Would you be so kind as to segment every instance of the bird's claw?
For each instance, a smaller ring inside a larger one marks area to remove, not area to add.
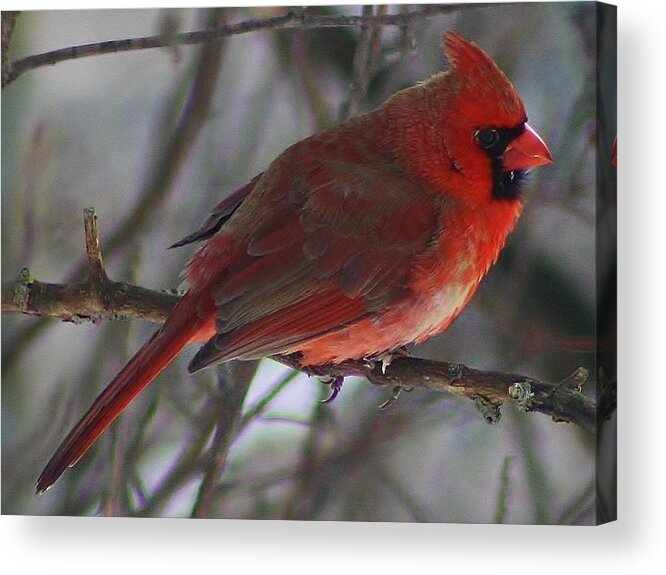
[[[330,376],[320,377],[320,381],[331,388],[331,393],[329,397],[319,402],[323,404],[327,404],[333,401],[338,395],[342,387],[344,380],[344,376],[340,375],[334,377]]]
[[[398,398],[402,391],[409,392],[413,390],[413,387],[404,387],[400,385],[393,386],[393,388],[389,396],[379,407],[380,410],[384,410],[387,408]]]
[[[365,358],[363,360],[366,366],[371,369],[374,369],[376,363],[381,361],[381,370],[382,374],[386,374],[386,370],[395,359],[401,357],[411,357],[411,353],[403,346],[389,352],[389,351],[380,354]]]

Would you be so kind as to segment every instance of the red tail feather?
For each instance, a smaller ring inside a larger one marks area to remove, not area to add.
[[[185,296],[170,315],[163,327],[152,336],[96,399],[90,408],[61,444],[38,479],[36,486],[37,494],[46,491],[60,476],[69,467],[73,466],[96,440],[134,398],[168,365],[184,346],[192,341],[197,340],[202,327],[202,321],[191,309],[190,297]]]

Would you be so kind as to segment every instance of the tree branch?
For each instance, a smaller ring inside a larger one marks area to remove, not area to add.
[[[595,403],[580,391],[588,379],[588,371],[580,367],[561,382],[549,383],[519,374],[477,370],[461,364],[408,357],[397,357],[385,369],[380,362],[348,361],[338,365],[329,365],[313,368],[301,368],[296,357],[280,357],[272,358],[296,369],[301,369],[312,375],[334,377],[361,376],[374,384],[393,388],[395,395],[382,407],[387,407],[401,390],[416,388],[452,393],[473,400],[488,423],[496,423],[500,417],[500,407],[509,400],[522,411],[535,411],[550,415],[555,421],[575,423],[591,433],[596,429],[596,412]]]
[[[478,8],[493,4],[468,4],[428,5],[417,10],[401,12],[397,14],[384,14],[356,16],[350,15],[333,16],[309,13],[305,10],[291,9],[282,15],[265,19],[254,19],[232,24],[191,32],[107,41],[69,47],[30,56],[20,59],[3,69],[2,80],[2,87],[17,79],[21,74],[36,68],[84,57],[178,45],[189,45],[207,42],[231,36],[264,30],[295,28],[303,29],[333,27],[353,27],[370,24],[381,25],[404,26],[420,18],[444,14],[470,7]]]
[[[349,361],[336,365],[301,367],[296,354],[289,356],[274,356],[274,360],[312,375],[331,378],[335,389],[346,376],[363,376],[371,383],[393,389],[393,394],[383,407],[387,407],[398,395],[400,391],[415,388],[451,393],[473,400],[488,423],[498,422],[500,415],[500,407],[507,401],[517,406],[520,410],[540,412],[550,416],[556,421],[572,422],[593,434],[597,424],[597,409],[595,403],[580,391],[588,378],[587,370],[579,368],[561,382],[551,383],[518,374],[478,370],[460,364],[405,357],[394,358],[388,366],[384,362]],[[99,246],[95,209],[89,208],[84,211],[86,247],[90,269],[87,281],[68,284],[52,284],[35,281],[27,269],[23,269],[17,281],[2,286],[2,313],[20,313],[51,317],[78,323],[85,320],[114,319],[121,317],[136,317],[158,323],[163,322],[180,297],[176,294],[154,291],[109,279],[104,271]]]
[[[34,279],[28,269],[24,268],[15,282],[2,285],[2,313],[20,313],[45,317],[53,317],[65,321],[77,323],[102,319],[116,319],[124,317],[136,317],[161,324],[180,297],[174,293],[159,292],[121,282],[116,282],[109,279],[104,268],[99,246],[97,218],[94,208],[86,208],[84,212],[84,220],[86,247],[89,266],[88,278],[83,281],[64,284],[43,283]]]

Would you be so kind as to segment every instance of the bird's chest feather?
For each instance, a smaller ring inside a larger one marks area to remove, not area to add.
[[[428,253],[415,265],[411,278],[409,296],[395,305],[340,330],[299,347],[305,364],[318,364],[342,361],[346,359],[367,357],[389,351],[410,343],[423,341],[447,328],[473,296],[482,278],[496,259],[519,214],[520,207],[504,205],[494,212],[483,214],[472,210],[446,214],[446,221]]]
[[[420,262],[413,276],[412,292],[415,296],[407,312],[418,318],[419,322],[414,340],[418,342],[444,330],[457,316],[473,296],[481,280],[496,261],[510,231],[514,226],[520,211],[520,206],[499,205],[491,207],[497,209],[484,212],[476,210],[460,210],[453,214],[448,214],[430,253]]]

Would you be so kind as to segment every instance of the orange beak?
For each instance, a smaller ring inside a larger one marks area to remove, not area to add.
[[[503,155],[503,166],[506,171],[514,171],[523,170],[552,163],[553,159],[543,139],[533,130],[529,124],[525,124],[525,129],[522,134],[510,142]]]

